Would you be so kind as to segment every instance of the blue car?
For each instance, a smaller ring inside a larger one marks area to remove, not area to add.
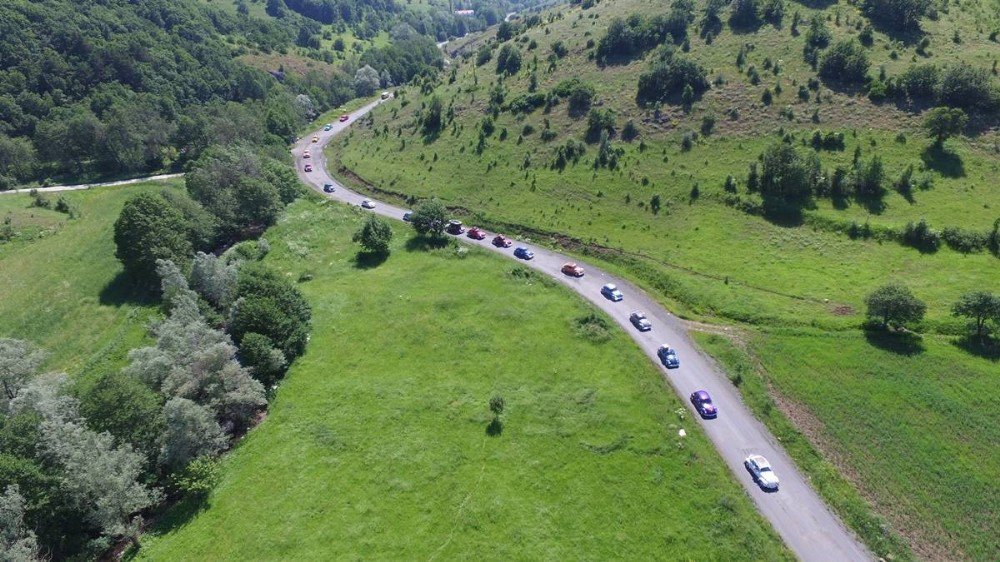
[[[610,300],[614,302],[618,302],[623,300],[623,295],[621,291],[613,284],[608,283],[601,287],[601,294]]]
[[[679,368],[680,362],[675,350],[665,343],[657,349],[657,354],[663,365],[669,369]]]
[[[717,409],[707,391],[703,390],[699,390],[691,394],[690,399],[695,408],[702,417],[708,419],[717,417]]]
[[[531,260],[534,256],[533,252],[532,252],[525,247],[517,247],[514,251],[514,256],[521,259],[527,260]]]

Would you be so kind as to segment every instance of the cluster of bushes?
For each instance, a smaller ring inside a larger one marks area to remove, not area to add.
[[[931,0],[863,0],[862,10],[871,20],[880,24],[885,28],[894,31],[905,31],[919,28],[919,19],[924,16],[931,4]]]
[[[116,254],[134,283],[148,291],[156,281],[156,259],[169,259],[186,270],[194,251],[208,251],[256,236],[275,222],[281,210],[299,195],[301,186],[292,170],[278,161],[259,154],[245,146],[213,147],[192,165],[186,177],[187,194],[170,191],[159,193],[140,193],[126,202],[114,226]]]
[[[105,373],[94,381],[73,383],[63,374],[41,374],[38,370],[45,355],[27,342],[0,338],[0,482],[4,482],[0,506],[4,516],[4,552],[8,555],[7,511],[13,504],[18,523],[12,537],[23,560],[41,559],[42,551],[59,560],[76,556],[96,558],[118,539],[134,539],[142,529],[140,512],[154,506],[164,498],[207,491],[214,457],[227,448],[233,436],[247,429],[267,403],[265,389],[282,377],[289,363],[305,350],[311,312],[299,290],[283,277],[257,263],[245,262],[266,252],[263,239],[249,252],[246,245],[234,248],[222,257],[198,253],[188,277],[169,259],[156,262],[168,316],[151,329],[155,344],[129,352],[129,364],[122,371]]]
[[[947,227],[940,231],[931,228],[923,218],[917,222],[909,221],[900,234],[900,240],[905,244],[929,252],[936,251],[943,243],[954,250],[964,253],[974,253],[984,251],[989,251],[1000,258],[1000,218],[995,222],[992,231],[976,231],[958,227]]]
[[[509,76],[515,74],[520,70],[522,63],[522,56],[519,50],[510,44],[505,44],[500,49],[496,57],[497,65],[496,70],[497,74],[501,74]]]
[[[677,53],[673,46],[663,46],[652,62],[649,69],[639,76],[636,101],[641,105],[667,102],[678,97],[686,106],[710,88],[705,69],[691,59]]]
[[[784,0],[733,0],[730,18],[730,26],[737,29],[756,28],[764,22],[769,22],[779,27],[785,12]]]
[[[964,62],[959,63],[942,68],[930,63],[912,65],[895,79],[889,77],[885,82],[887,96],[896,98],[943,105],[968,110],[994,111],[1000,108],[1000,88],[991,74],[986,69],[976,67]]]
[[[819,157],[813,150],[804,155],[790,143],[780,141],[766,148],[756,161],[750,164],[746,184],[749,191],[760,193],[766,205],[774,210],[799,208],[808,203],[812,196],[840,198],[854,196],[863,199],[877,198],[883,194],[886,175],[881,159],[877,154],[866,160],[857,155],[851,168],[838,166],[833,170],[824,170]]]
[[[640,56],[665,42],[669,35],[679,42],[687,35],[687,26],[694,19],[693,4],[690,0],[675,0],[670,12],[665,15],[647,16],[635,13],[624,19],[615,17],[609,24],[604,36],[598,41],[595,55],[599,63],[604,64],[611,62],[629,60]]]
[[[864,83],[867,78],[867,74],[871,64],[864,47],[855,39],[845,39],[837,42],[828,50],[822,58],[819,65],[819,75],[828,80],[849,83]]]
[[[573,116],[578,116],[586,113],[590,110],[595,94],[595,89],[590,85],[575,77],[569,79],[563,80],[554,87],[551,92],[553,99],[564,99],[567,101],[569,113]]]

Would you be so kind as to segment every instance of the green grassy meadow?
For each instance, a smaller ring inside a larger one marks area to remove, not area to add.
[[[71,220],[66,214],[31,206],[31,197],[26,194],[0,196],[0,221],[9,217],[16,236],[9,242],[0,242],[0,336],[30,340],[51,353],[45,367],[78,375],[121,367],[129,349],[142,345],[146,337],[146,324],[154,308],[133,298],[118,276],[122,269],[114,254],[113,223],[126,199],[143,190],[158,190],[181,184],[175,181],[163,182],[44,195],[54,203],[59,196],[65,197],[80,214]]]
[[[310,199],[292,204],[280,224],[266,233],[273,247],[265,261],[294,278],[314,276],[300,285],[313,307],[314,327],[307,354],[296,362],[271,404],[268,418],[222,461],[222,479],[201,509],[179,507],[165,516],[145,539],[137,558],[190,560],[213,559],[528,559],[689,558],[693,552],[709,552],[721,559],[784,559],[790,557],[720,461],[656,369],[616,328],[607,332],[605,342],[582,336],[573,322],[591,310],[564,289],[484,252],[416,248],[405,225],[395,225],[391,256],[383,263],[358,262],[350,236],[360,223],[361,211]],[[490,435],[489,398],[499,393],[507,402],[500,435]]]
[[[857,35],[867,20],[850,3],[786,3],[784,24],[735,33],[724,22],[708,42],[699,23],[704,2],[696,2],[696,20],[689,30],[690,56],[705,67],[713,87],[687,111],[676,104],[644,109],[635,103],[636,82],[648,61],[601,67],[587,57],[613,17],[667,12],[668,0],[606,0],[585,11],[577,6],[552,9],[540,25],[511,40],[524,57],[521,72],[502,80],[505,103],[527,92],[534,68],[542,94],[566,78],[577,77],[596,89],[595,107],[613,109],[618,131],[631,119],[640,133],[633,142],[611,141],[622,153],[616,169],[595,169],[596,143],[563,169],[554,167],[556,151],[570,139],[583,140],[587,118],[569,116],[565,102],[521,116],[502,110],[481,154],[477,149],[480,128],[498,80],[495,59],[478,68],[473,58],[454,57],[454,80],[446,73],[429,94],[408,88],[327,150],[332,170],[361,191],[400,201],[437,196],[467,221],[559,247],[638,282],[679,315],[711,323],[733,324],[750,336],[738,351],[761,382],[740,386],[746,398],[777,434],[797,441],[785,444],[824,496],[876,552],[902,557],[989,559],[997,549],[997,466],[994,414],[996,358],[970,352],[959,345],[965,322],[950,315],[953,301],[970,290],[1000,290],[1000,260],[986,252],[964,254],[946,247],[926,253],[881,237],[852,239],[846,232],[851,223],[896,230],[924,218],[935,230],[953,226],[987,233],[1000,215],[1000,126],[995,117],[975,116],[965,136],[948,140],[943,151],[934,151],[921,127],[923,108],[871,101],[862,93],[824,82],[803,101],[796,92],[816,74],[801,57],[809,18],[820,13],[836,40]],[[886,167],[887,190],[879,203],[818,199],[796,220],[769,220],[729,205],[723,186],[728,175],[736,177],[739,197],[752,200],[745,187],[748,164],[785,134],[805,154],[814,131],[844,133],[844,149],[818,151],[825,169],[850,165],[856,149],[864,160],[878,154]],[[1000,44],[988,37],[1000,24],[1000,6],[993,0],[977,0],[948,5],[920,24],[931,46],[920,55],[916,38],[892,37],[875,27],[870,75],[897,76],[913,62],[945,65],[963,61],[988,70],[1000,56]],[[868,338],[861,330],[867,293],[893,280],[907,284],[929,307],[915,343]],[[439,97],[450,119],[436,138],[424,138],[418,121],[432,94]],[[909,166],[932,183],[905,196],[891,188],[892,182]],[[731,354],[727,342],[701,342],[721,360]],[[473,54],[490,36],[464,40],[460,51]],[[560,40],[570,54],[550,64],[551,46]],[[735,63],[740,45],[749,50],[742,71]],[[683,135],[698,132],[689,151],[680,144]],[[760,84],[751,84],[747,71],[752,64],[760,74]],[[766,87],[776,94],[770,106],[761,101]],[[797,36],[789,25],[795,12],[801,17]],[[700,127],[708,116],[716,118],[710,132]]]

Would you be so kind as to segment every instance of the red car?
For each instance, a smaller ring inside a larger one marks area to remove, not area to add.
[[[506,248],[510,247],[512,244],[511,240],[502,235],[498,235],[492,240],[492,244],[497,247]]]
[[[339,121],[341,122],[345,122],[348,121],[350,117],[349,114],[343,114],[339,117]]]
[[[567,263],[562,266],[561,271],[564,274],[576,277],[584,277],[584,272],[583,268],[579,266],[575,263]]]
[[[307,172],[312,172],[313,170],[313,168],[311,164],[306,164],[304,167],[304,171]]]
[[[469,229],[467,235],[470,238],[478,240],[482,240],[486,238],[486,233],[478,227],[474,227]]]

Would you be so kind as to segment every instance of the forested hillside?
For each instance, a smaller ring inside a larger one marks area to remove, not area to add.
[[[183,166],[213,143],[243,141],[281,147],[306,120],[359,95],[370,95],[375,89],[402,83],[443,63],[434,41],[483,27],[502,18],[507,2],[482,2],[476,16],[455,16],[444,6],[405,6],[392,0],[257,2],[162,0],[131,2],[124,0],[11,0],[0,5],[0,189],[47,178],[79,180],[95,176],[122,175]],[[380,37],[380,41],[344,43],[349,33],[354,39]]]

